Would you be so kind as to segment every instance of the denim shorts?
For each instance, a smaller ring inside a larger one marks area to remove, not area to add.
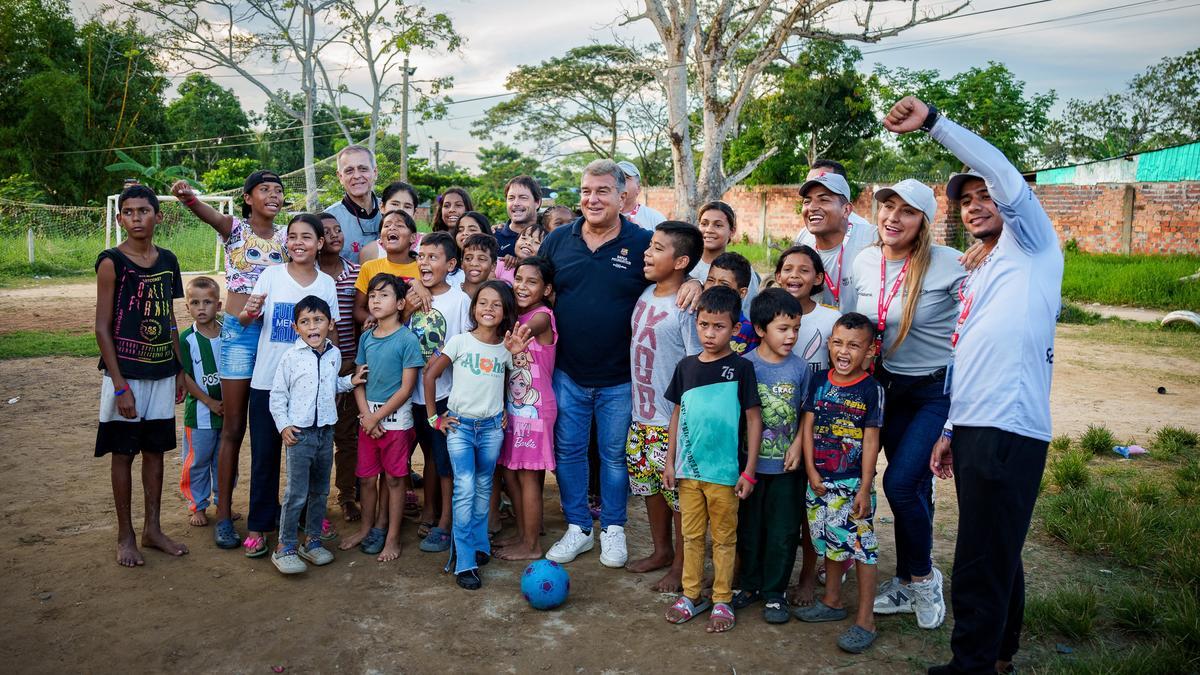
[[[242,326],[236,316],[225,312],[220,336],[221,342],[221,350],[218,366],[218,371],[221,379],[248,380],[252,377],[260,334],[262,329],[262,321],[256,320],[248,326]]]

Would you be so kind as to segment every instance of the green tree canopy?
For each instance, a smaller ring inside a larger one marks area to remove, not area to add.
[[[178,98],[167,105],[166,122],[172,140],[201,139],[219,139],[180,146],[171,155],[177,159],[186,159],[190,166],[198,172],[204,172],[214,167],[217,160],[253,154],[253,147],[244,144],[253,142],[252,138],[246,135],[251,124],[238,99],[231,90],[220,86],[205,74],[191,73],[178,87]],[[221,148],[221,137],[234,137],[225,142],[236,147]]]

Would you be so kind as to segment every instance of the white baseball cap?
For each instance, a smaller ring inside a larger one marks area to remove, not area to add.
[[[634,164],[628,161],[621,161],[617,163],[617,165],[627,177],[632,177],[640,180],[640,172]]]
[[[799,191],[800,196],[804,197],[808,191],[817,186],[821,186],[836,194],[840,195],[849,201],[852,199],[850,187],[844,177],[839,174],[832,172],[823,171],[814,177],[808,180],[800,186]]]
[[[874,199],[880,203],[894,195],[898,196],[905,202],[923,212],[930,223],[934,222],[937,209],[937,201],[933,190],[925,184],[915,179],[905,179],[891,186],[878,189],[874,192]]]
[[[967,181],[976,179],[987,182],[982,175],[973,170],[968,170],[967,172],[957,173],[951,176],[947,182],[946,189],[947,199],[951,202],[958,202],[961,196],[962,187]]]

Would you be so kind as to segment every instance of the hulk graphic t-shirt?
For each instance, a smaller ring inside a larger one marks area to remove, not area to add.
[[[432,305],[429,312],[418,311],[410,317],[409,328],[417,338],[423,359],[427,363],[442,350],[447,341],[452,337],[470,329],[471,325],[468,318],[471,298],[457,286],[452,284],[446,292],[432,297]],[[439,401],[449,397],[453,378],[453,368],[447,368],[436,382],[436,396]],[[418,384],[411,400],[416,404],[425,405],[424,385]],[[424,367],[418,375],[418,383],[423,382]]]
[[[809,390],[811,373],[807,363],[793,352],[780,363],[768,362],[759,355],[759,348],[744,356],[754,368],[762,411],[762,440],[755,473],[766,474],[784,473],[784,459],[787,451],[799,431],[803,405]]]

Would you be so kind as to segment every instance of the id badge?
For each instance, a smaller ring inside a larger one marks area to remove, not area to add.
[[[952,396],[952,388],[954,369],[954,352],[952,351],[947,363],[944,384],[944,389],[943,393],[948,396]]]

